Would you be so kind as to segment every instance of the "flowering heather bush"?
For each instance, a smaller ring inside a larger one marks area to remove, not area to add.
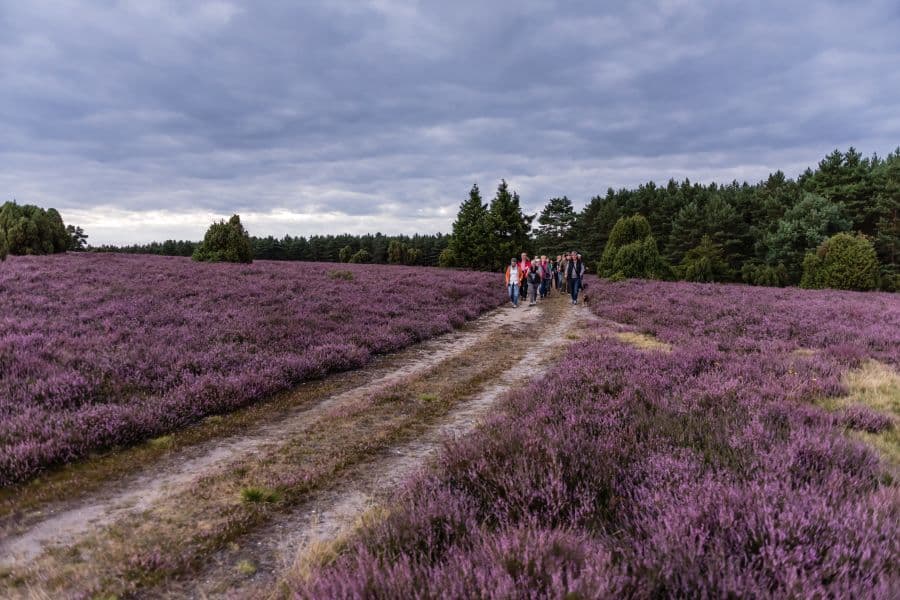
[[[607,333],[613,331],[598,324],[598,337],[574,344],[550,374],[506,399],[504,410],[474,434],[450,444],[437,468],[411,483],[387,519],[363,530],[343,556],[296,587],[299,597],[620,597],[889,598],[900,590],[900,492],[871,448],[843,434],[848,423],[868,429],[886,425],[862,411],[843,418],[816,407],[811,401],[844,393],[840,374],[870,356],[895,367],[900,366],[900,297],[889,295],[632,281],[616,284],[593,282],[591,309],[604,319],[619,321],[673,345],[671,352],[640,350]]]
[[[0,486],[23,480],[50,464],[73,460],[101,447],[134,442],[179,428],[210,414],[228,411],[327,372],[363,366],[372,354],[392,351],[428,337],[444,333],[504,301],[504,293],[495,276],[421,268],[354,265],[340,267],[352,277],[329,277],[334,265],[309,263],[199,264],[180,258],[96,255],[13,258],[0,266]]]

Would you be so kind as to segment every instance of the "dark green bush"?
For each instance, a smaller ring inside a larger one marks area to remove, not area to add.
[[[353,255],[353,250],[351,246],[347,245],[340,249],[339,254],[339,262],[345,263],[350,262],[350,260]]]
[[[677,273],[680,278],[688,281],[701,282],[719,282],[731,279],[732,272],[725,258],[722,247],[714,243],[709,236],[703,236],[700,244],[687,252],[677,269]]]
[[[453,252],[450,248],[446,248],[439,253],[438,263],[440,267],[451,267],[455,266],[456,262],[456,258]]]
[[[349,259],[348,263],[369,263],[373,260],[370,254],[366,249],[362,249],[357,252]]]
[[[789,275],[783,263],[774,266],[766,264],[762,264],[746,263],[741,270],[741,276],[744,282],[757,286],[783,287],[788,284]]]
[[[7,253],[14,255],[41,255],[65,252],[69,243],[69,237],[59,212],[52,208],[46,210],[32,205],[19,205],[14,202],[5,202],[0,210],[0,257]]]
[[[328,274],[331,279],[337,280],[354,281],[354,275],[351,271],[345,270],[331,270]]]
[[[616,279],[633,278],[664,278],[669,270],[660,255],[647,219],[640,215],[633,216],[620,218],[613,227],[601,258],[597,266],[598,275]]]
[[[803,260],[803,274],[800,283],[801,287],[817,289],[826,288],[863,291],[875,289],[879,283],[879,265],[874,247],[869,239],[864,236],[838,233],[821,244],[815,253],[808,253]]]
[[[239,215],[233,215],[228,222],[220,221],[210,226],[202,242],[193,253],[192,258],[197,261],[212,262],[252,263],[253,257],[252,247],[249,236],[241,223]]]

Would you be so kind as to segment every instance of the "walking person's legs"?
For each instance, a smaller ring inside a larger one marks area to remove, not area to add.
[[[510,284],[508,287],[510,300],[514,307],[518,307],[519,293],[519,286],[515,284]]]
[[[567,282],[568,288],[571,295],[571,299],[573,305],[577,303],[578,289],[578,284],[579,280],[576,278],[570,278]]]
[[[535,305],[536,303],[538,292],[538,285],[534,283],[529,283],[528,288],[529,300],[531,305]]]

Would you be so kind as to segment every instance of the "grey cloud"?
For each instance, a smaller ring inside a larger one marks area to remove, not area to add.
[[[345,215],[348,229],[370,224],[448,229],[454,208],[476,180],[488,197],[501,176],[518,186],[526,205],[535,210],[550,196],[566,194],[580,203],[608,188],[682,175],[700,179],[761,178],[774,168],[806,167],[834,147],[853,144],[865,152],[888,152],[900,141],[898,109],[900,12],[894,2],[835,3],[710,3],[665,0],[604,6],[595,2],[358,2],[168,2],[147,3],[7,3],[0,11],[5,36],[0,41],[0,190],[23,201],[56,205],[102,223],[104,211],[169,211],[176,231],[185,231],[186,214],[285,211]],[[260,226],[306,226],[273,218]],[[148,235],[136,226],[117,242]]]

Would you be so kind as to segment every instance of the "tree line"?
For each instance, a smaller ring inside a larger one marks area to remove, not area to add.
[[[429,266],[437,266],[441,251],[446,248],[449,236],[441,233],[391,236],[380,233],[360,235],[343,234],[335,235],[292,236],[288,235],[278,238],[271,236],[263,237],[249,236],[253,259],[264,260],[342,262],[366,262],[385,264],[403,264]],[[163,242],[119,246],[106,244],[89,248],[92,251],[191,257],[202,242],[179,240],[167,240]]]
[[[521,251],[554,256],[568,250],[578,250],[601,275],[645,276],[658,278],[703,280],[780,286],[801,284],[808,255],[826,255],[825,241],[840,233],[853,234],[861,244],[871,246],[876,262],[876,286],[886,290],[900,289],[900,147],[886,157],[864,157],[852,147],[845,152],[835,151],[793,180],[780,171],[757,183],[704,184],[670,180],[662,187],[651,181],[631,189],[609,189],[604,196],[596,196],[578,213],[566,196],[550,199],[537,217],[538,226],[532,231],[532,216],[522,214],[517,195],[502,182],[490,204],[484,203],[475,185],[461,205],[446,254],[446,265],[495,270]],[[613,269],[614,256],[603,258],[615,227],[621,220],[623,245],[616,245],[620,263],[631,265],[625,271]]]
[[[249,259],[363,262],[456,267],[498,271],[522,251],[553,256],[576,249],[599,274],[607,276],[638,276],[783,286],[827,282],[838,269],[831,263],[853,247],[853,256],[873,255],[876,286],[886,290],[900,290],[900,147],[886,157],[865,157],[851,146],[845,153],[837,149],[793,180],[779,170],[758,183],[703,184],[671,180],[661,186],[651,181],[633,188],[608,189],[605,195],[594,196],[580,212],[566,196],[551,198],[538,214],[525,214],[518,194],[502,179],[489,203],[485,201],[476,183],[462,203],[450,234],[388,236],[383,234],[252,237],[243,230],[230,234],[222,221],[213,237],[249,242]],[[57,211],[12,203],[0,208],[0,254],[32,254],[85,249],[87,237],[80,228],[65,227]],[[203,247],[201,242],[170,240],[139,245],[87,247],[93,251],[205,257],[214,260],[226,256]],[[248,253],[243,248],[234,256],[246,261]],[[612,235],[620,222],[620,234]]]

